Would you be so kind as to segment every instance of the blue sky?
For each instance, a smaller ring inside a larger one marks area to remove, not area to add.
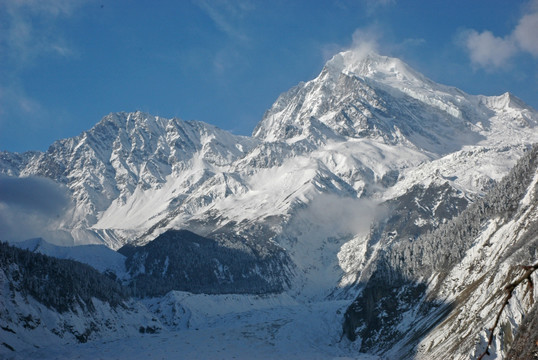
[[[197,0],[168,1],[86,0],[0,0],[0,149],[9,151],[44,150],[56,139],[74,136],[91,127],[109,112],[142,110],[160,116],[204,121],[237,134],[249,135],[264,113],[281,93],[300,82],[314,78],[332,55],[362,41],[375,41],[380,54],[398,57],[435,81],[457,87],[471,94],[497,95],[509,91],[538,109],[538,1],[478,0],[421,0],[337,0],[333,1]]]

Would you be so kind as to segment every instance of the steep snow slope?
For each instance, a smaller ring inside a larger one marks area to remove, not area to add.
[[[153,219],[153,224],[170,211],[168,205],[188,211],[191,201],[195,207],[207,200],[196,198],[189,202],[188,194],[205,182],[210,182],[215,175],[221,176],[235,159],[243,156],[256,142],[252,139],[232,135],[210,125],[199,122],[187,122],[176,119],[166,119],[138,112],[111,114],[102,119],[95,127],[76,137],[59,141],[53,144],[46,153],[36,153],[17,155],[2,153],[2,173],[17,176],[39,175],[51,178],[68,186],[72,193],[74,206],[66,215],[63,226],[77,243],[101,242],[115,248],[122,246],[113,232],[106,232],[111,228],[116,229],[135,230],[148,228],[147,219]],[[215,196],[227,196],[231,187],[213,185]],[[104,223],[97,231],[86,231],[100,221]]]
[[[537,121],[535,112],[509,93],[496,97],[471,96],[457,89],[434,83],[415,71],[398,59],[373,54],[363,55],[353,51],[348,51],[336,55],[327,63],[318,77],[306,83],[302,83],[280,97],[254,131],[254,136],[267,141],[286,139],[290,142],[296,142],[306,138],[318,142],[326,138],[357,137],[370,137],[390,144],[401,143],[440,155],[459,150],[466,145],[506,142],[510,134],[520,133],[523,141],[533,136],[523,128],[535,127]],[[315,129],[324,135],[314,140]]]
[[[138,331],[140,327],[160,328],[159,324],[145,307],[129,299],[128,291],[113,280],[87,265],[75,261],[55,258],[0,243],[0,358],[21,358],[21,352],[47,346],[56,347],[71,343],[82,343],[105,336],[112,338],[130,336]]]
[[[455,309],[449,314],[449,318],[434,329],[419,345],[423,349],[427,349],[425,358],[448,352],[454,354],[454,358],[467,359],[470,352],[476,356],[485,351],[490,329],[495,321],[495,317],[500,310],[500,305],[506,296],[505,288],[525,272],[521,267],[525,265],[532,265],[538,260],[536,229],[538,225],[538,210],[536,198],[538,176],[535,176],[525,196],[521,201],[515,214],[509,217],[498,216],[484,225],[483,232],[475,238],[472,246],[465,254],[461,262],[450,271],[447,277],[439,287],[439,296],[444,302],[455,301]],[[500,317],[499,325],[495,332],[494,343],[488,350],[494,357],[503,358],[508,351],[523,319],[538,298],[538,291],[528,283],[524,283],[514,291],[512,298]],[[532,282],[538,281],[538,274],[534,274]],[[478,335],[466,336],[477,331],[481,330]],[[534,343],[538,340],[535,333]]]

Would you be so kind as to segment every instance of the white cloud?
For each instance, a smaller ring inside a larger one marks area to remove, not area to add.
[[[518,49],[512,40],[498,37],[496,37],[489,31],[485,31],[481,33],[471,30],[466,35],[465,45],[469,53],[472,63],[487,68],[492,66],[498,68],[507,65],[508,61],[517,53]]]
[[[359,61],[367,55],[372,53],[391,56],[400,56],[408,51],[421,46],[427,42],[422,38],[406,38],[402,41],[398,43],[392,42],[388,40],[384,30],[379,24],[373,24],[368,26],[356,29],[352,35],[352,40],[350,45],[344,46],[334,43],[324,44],[321,48],[324,64],[337,53],[349,50],[352,50],[356,61]]]
[[[319,194],[298,215],[303,218],[317,225],[329,234],[334,236],[339,235],[356,234],[363,233],[369,230],[374,217],[382,213],[383,209],[376,203],[369,200],[345,197],[332,194]]]
[[[517,25],[510,34],[503,37],[495,36],[492,32],[487,30],[480,33],[474,30],[466,31],[463,35],[465,47],[473,64],[487,69],[504,67],[508,65],[511,59],[520,54],[527,52],[538,59],[538,0],[530,2],[528,8],[530,13],[522,16]]]
[[[531,53],[533,56],[538,57],[538,12],[532,14],[526,15],[521,19],[518,25],[514,31],[514,37],[517,43],[522,50]]]
[[[351,45],[345,46],[332,43],[323,45],[321,49],[324,62],[325,62],[331,58],[337,53],[348,50],[352,50],[357,58],[357,62],[363,57],[371,53],[379,53],[380,49],[380,39],[382,36],[382,30],[374,25],[368,27],[356,29],[352,35],[352,40]]]
[[[68,189],[47,178],[37,177],[24,177],[20,178],[14,177],[0,176],[0,241],[19,241],[34,237],[44,236],[47,230],[54,228],[66,213],[70,206]]]
[[[382,35],[382,31],[376,26],[372,26],[364,29],[359,29],[355,30],[352,36],[352,43],[351,48],[355,53],[366,55],[373,52],[378,54],[379,50],[379,41]]]

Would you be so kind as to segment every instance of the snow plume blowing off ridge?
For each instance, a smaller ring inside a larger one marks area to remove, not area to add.
[[[323,49],[325,61],[327,61],[334,57],[337,54],[348,51],[349,55],[348,55],[352,63],[357,64],[361,62],[369,55],[379,53],[379,39],[383,31],[375,27],[370,27],[366,28],[355,30],[352,36],[352,41],[350,46],[343,46],[332,44]]]
[[[352,38],[352,44],[349,49],[353,54],[353,59],[356,64],[360,62],[369,55],[379,53],[379,44],[380,30],[373,28],[369,28],[367,29],[358,29],[353,33]]]
[[[0,176],[0,241],[19,241],[42,236],[54,224],[59,222],[69,207],[70,203],[68,192],[66,188],[49,179],[40,177],[24,177],[20,178]]]

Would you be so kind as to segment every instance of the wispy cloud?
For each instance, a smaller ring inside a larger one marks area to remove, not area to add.
[[[383,55],[388,55],[401,54],[421,46],[427,42],[422,38],[407,38],[400,42],[396,43],[388,40],[384,30],[380,25],[373,24],[368,26],[356,29],[352,35],[351,44],[344,46],[332,43],[323,45],[321,49],[322,55],[325,62],[337,53],[348,50],[352,50],[357,58],[357,60],[371,53],[375,53]]]
[[[514,40],[510,37],[503,38],[494,36],[490,31],[486,31],[479,33],[473,29],[465,33],[465,46],[469,54],[471,60],[473,64],[486,68],[499,68],[507,65],[509,61],[519,50],[516,45]]]
[[[11,112],[16,109],[22,114],[27,115],[34,116],[44,111],[42,106],[36,101],[27,95],[25,93],[21,88],[21,87],[11,83],[11,86],[4,86],[0,85],[0,102],[3,106],[0,107],[0,116],[4,112]],[[2,124],[0,121],[0,130]]]
[[[219,0],[215,1],[205,0],[198,0],[194,2],[212,19],[218,29],[226,34],[231,38],[241,41],[249,41],[248,37],[238,24],[238,22],[246,16],[254,7],[250,1],[239,1]]]
[[[392,5],[396,4],[396,0],[363,0],[366,6],[366,8],[367,12],[371,15],[378,11],[379,9]]]
[[[465,30],[462,35],[464,48],[466,49],[473,64],[486,69],[499,69],[507,66],[513,58],[521,54],[526,53],[538,58],[538,0],[534,0],[528,4],[529,12],[521,17],[517,25],[510,33],[505,36],[495,36],[491,31],[487,30],[480,32],[473,30]]]
[[[374,52],[378,53],[380,49],[380,40],[383,34],[381,30],[378,26],[373,25],[367,28],[361,29],[356,29],[352,36],[352,42],[351,49],[359,53],[366,54]]]
[[[534,57],[538,57],[538,1],[535,1],[536,5],[534,13],[523,16],[519,22],[513,33],[515,40],[519,46],[521,50],[531,53]]]
[[[3,54],[4,61],[10,61],[21,66],[27,66],[44,54],[53,54],[61,56],[69,56],[73,54],[73,50],[68,45],[62,34],[56,32],[54,24],[58,19],[72,16],[74,12],[82,6],[88,0],[5,0],[0,3],[0,19],[4,25],[0,35],[0,50]]]
[[[26,136],[35,136],[47,126],[43,120],[49,116],[49,111],[38,101],[34,98],[28,95],[22,87],[17,79],[10,79],[4,82],[0,76],[0,133],[2,133],[4,139],[7,136],[13,136],[12,130],[22,125]]]
[[[247,61],[235,47],[225,47],[220,50],[214,54],[213,62],[213,66],[217,74],[222,74],[226,72],[226,71],[235,67],[243,66],[247,66]]]
[[[375,25],[356,29],[352,35],[352,40],[350,45],[326,44],[321,49],[324,61],[328,60],[337,53],[348,50],[353,50],[357,57],[367,56],[370,53],[379,53],[380,49],[380,41],[383,35],[382,29]]]
[[[315,224],[321,225],[323,229],[334,236],[339,235],[351,234],[355,235],[369,230],[373,219],[385,210],[374,202],[369,200],[345,197],[332,194],[318,194],[299,215]]]
[[[227,41],[222,42],[212,54],[212,61],[213,69],[217,75],[221,75],[234,68],[238,69],[241,66],[247,66],[249,62],[247,58],[243,57],[241,49],[251,45],[251,40],[244,22],[245,18],[256,8],[251,0],[192,0],[209,18],[214,24],[217,29],[227,37]]]

